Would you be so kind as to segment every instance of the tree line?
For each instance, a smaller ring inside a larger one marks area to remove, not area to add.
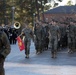
[[[9,24],[7,23],[12,22],[12,17],[14,16],[14,20],[17,21],[19,21],[21,23],[28,21],[29,23],[33,23],[33,14],[35,13],[36,16],[37,14],[37,18],[40,19],[40,18],[39,14],[44,10],[43,8],[45,3],[47,3],[47,0],[0,0],[0,23]],[[14,15],[13,15],[12,11],[14,10]],[[13,8],[14,6],[14,9]]]

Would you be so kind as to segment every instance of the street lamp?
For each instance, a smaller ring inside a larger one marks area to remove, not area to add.
[[[12,10],[12,26],[14,23],[14,13],[15,7],[13,5]]]
[[[8,17],[9,16],[5,15],[5,25],[8,25]]]
[[[35,25],[35,13],[33,13],[33,25]]]
[[[43,21],[45,21],[44,12],[44,1],[42,1],[42,9]]]
[[[33,29],[35,29],[35,20],[36,22],[35,18],[36,20],[35,15],[37,14],[33,13]]]
[[[35,13],[33,13],[33,17],[35,18]]]

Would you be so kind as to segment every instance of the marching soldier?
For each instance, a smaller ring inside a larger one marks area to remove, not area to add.
[[[75,28],[74,32],[75,40],[75,52],[76,50],[76,21],[74,22]]]
[[[49,29],[51,37],[50,39],[49,37],[49,39],[51,43],[51,50],[52,58],[56,58],[57,49],[58,43],[59,38],[60,40],[59,35],[59,28],[57,24],[56,26],[56,22],[53,20],[51,25],[49,25]]]
[[[36,24],[35,32],[34,30],[35,38],[35,44],[36,54],[38,54],[42,53],[42,27],[40,23],[38,21]]]
[[[46,42],[46,32],[45,23],[43,21],[42,26],[42,49],[43,51],[47,48],[45,48]]]
[[[47,50],[48,48],[49,38],[48,27],[46,23],[43,23],[42,26],[42,44],[43,50]]]
[[[59,27],[60,31],[60,47],[62,47],[63,48],[67,46],[67,35],[66,30],[67,28],[65,23],[63,23],[65,22],[61,23]]]
[[[68,46],[69,48],[68,53],[73,53],[73,52],[75,48],[75,36],[74,31],[75,33],[75,27],[72,21],[70,21],[70,23],[67,28],[68,34],[67,32],[68,38]]]
[[[30,29],[28,25],[27,26],[26,24],[24,29],[22,29],[21,35],[23,38],[24,43],[25,47],[25,52],[26,58],[29,58],[30,51],[31,39],[32,37],[33,39],[33,33],[31,29]]]

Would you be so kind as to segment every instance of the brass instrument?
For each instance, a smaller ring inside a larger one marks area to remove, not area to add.
[[[15,22],[14,24],[14,28],[17,29],[19,29],[21,26],[19,22]]]

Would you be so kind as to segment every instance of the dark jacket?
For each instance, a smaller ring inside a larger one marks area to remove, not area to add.
[[[6,58],[6,56],[10,53],[11,49],[11,47],[7,36],[5,32],[1,31],[0,32],[0,56],[4,56],[2,57]]]

